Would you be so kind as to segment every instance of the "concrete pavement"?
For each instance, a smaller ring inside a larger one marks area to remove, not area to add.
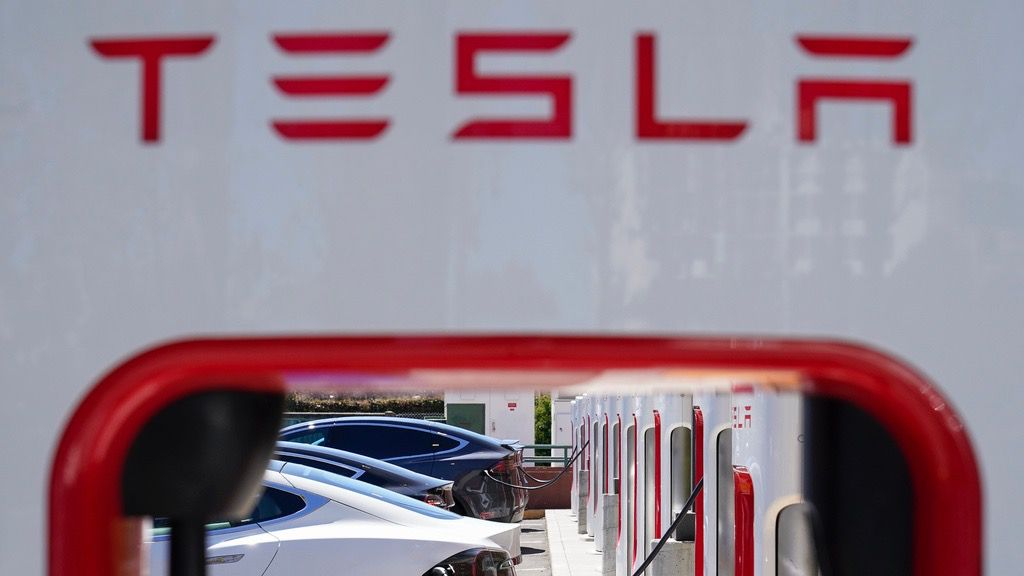
[[[548,549],[550,553],[551,576],[599,576],[601,571],[601,553],[596,551],[593,537],[577,534],[577,523],[568,509],[547,510],[545,518],[547,527]],[[536,576],[530,573],[523,576]]]

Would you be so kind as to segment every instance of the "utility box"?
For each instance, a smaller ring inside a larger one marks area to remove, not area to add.
[[[446,423],[482,434],[486,434],[486,404],[482,403],[446,403],[445,408]]]
[[[445,392],[445,413],[447,423],[456,426],[502,440],[516,440],[525,445],[535,443],[534,416],[535,403],[533,391],[526,390],[488,391],[458,390]]]
[[[572,406],[571,402],[576,397],[567,393],[557,393],[552,395],[551,402],[551,443],[555,445],[573,445]],[[552,466],[561,466],[561,464],[552,463]],[[553,456],[558,455],[558,452],[553,452]]]

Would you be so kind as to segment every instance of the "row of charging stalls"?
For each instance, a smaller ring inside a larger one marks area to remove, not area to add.
[[[574,468],[572,508],[586,507],[587,531],[599,552],[610,546],[615,549],[615,575],[633,575],[680,513],[699,478],[705,482],[694,501],[692,522],[683,521],[669,539],[693,542],[694,576],[816,576],[820,574],[909,574],[911,495],[904,460],[877,424],[852,408],[791,392],[733,382],[721,382],[703,386],[711,391],[697,393],[580,395],[572,402],[573,449],[584,450]],[[823,529],[819,513],[829,514],[830,525],[841,529]],[[605,517],[617,518],[617,525],[610,531],[603,526]],[[605,515],[602,505],[615,505],[615,515]],[[588,483],[580,499],[580,472]],[[863,541],[871,534],[884,541]],[[845,490],[841,499],[834,491]]]
[[[608,546],[615,548],[616,574],[631,574],[650,553],[652,539],[659,537],[681,511],[694,483],[693,435],[694,431],[693,396],[677,394],[646,395],[587,395],[577,397],[572,403],[573,439],[574,450],[585,449],[574,469],[572,511],[579,514],[578,506],[587,506],[587,534],[594,537],[596,549],[603,550]],[[602,503],[615,502],[617,522],[610,537],[606,536]],[[579,497],[578,477],[581,470],[588,471],[589,487],[584,498]]]

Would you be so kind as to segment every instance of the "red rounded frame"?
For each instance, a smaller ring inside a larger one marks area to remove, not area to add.
[[[944,397],[922,375],[899,360],[871,348],[844,342],[719,338],[544,336],[289,337],[201,339],[165,344],[131,358],[100,380],[76,409],[62,435],[52,466],[49,499],[49,539],[48,568],[50,576],[104,576],[124,573],[125,558],[118,556],[139,547],[137,533],[118,532],[121,469],[130,443],[144,422],[165,405],[183,396],[206,389],[228,387],[259,390],[284,390],[284,373],[303,371],[356,371],[366,374],[401,374],[413,369],[490,369],[590,371],[653,368],[686,369],[793,370],[804,374],[809,390],[854,403],[875,416],[889,430],[907,456],[914,492],[914,576],[937,574],[982,576],[982,494],[975,456],[965,426]]]

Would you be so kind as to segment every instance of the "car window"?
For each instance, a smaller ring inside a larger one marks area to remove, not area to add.
[[[255,507],[248,517],[237,521],[215,521],[206,524],[206,531],[211,531],[263,522],[284,517],[300,511],[305,508],[305,502],[300,496],[272,487],[265,487]],[[170,535],[169,518],[159,517],[153,520],[152,536]]]
[[[248,523],[269,521],[290,515],[300,511],[305,507],[305,502],[300,496],[272,487],[266,487],[250,517],[240,522],[232,522],[232,526]]]
[[[283,439],[293,442],[305,444],[320,445],[325,441],[326,435],[326,430],[322,428],[312,430],[304,431],[296,431],[291,433],[292,435],[284,437]]]
[[[457,439],[438,433],[434,433],[433,443],[439,445],[433,449],[436,451],[447,451],[459,447],[460,443]]]
[[[407,427],[387,424],[345,424],[332,426],[328,432],[327,446],[338,448],[380,459],[415,456],[429,454],[437,451],[434,440],[435,434],[429,432]]]
[[[367,472],[358,477],[358,480],[377,486],[393,486],[389,479],[382,477],[377,474]],[[403,486],[407,484],[402,483]]]
[[[363,482],[346,478],[342,476],[310,467],[290,463],[285,465],[281,472],[285,474],[306,478],[390,503],[408,510],[422,515],[440,519],[457,519],[461,516],[401,494]]]

